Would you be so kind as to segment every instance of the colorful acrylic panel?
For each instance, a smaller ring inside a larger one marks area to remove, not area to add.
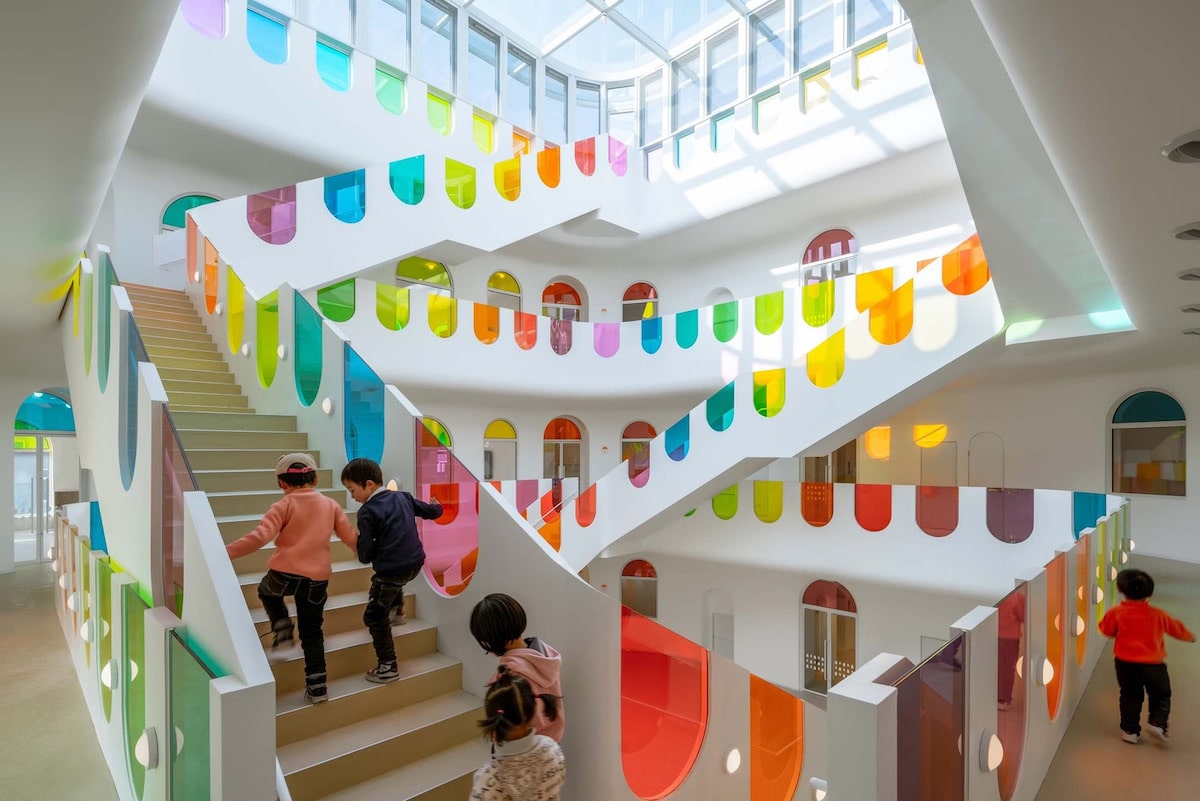
[[[376,312],[377,318],[383,327],[391,331],[401,330],[406,327],[410,319],[411,305],[409,288],[376,283]]]
[[[623,772],[630,791],[645,801],[666,798],[683,783],[693,766],[703,744],[708,720],[708,654],[705,649],[623,606],[621,624],[621,742]]]
[[[1092,541],[1094,545],[1095,574],[1095,580],[1091,585],[1099,590],[1103,587],[1107,579],[1108,567],[1108,552],[1107,521],[1101,520],[1096,523]],[[1112,599],[1105,597],[1095,597],[1095,611],[1097,624],[1103,616]]]
[[[209,684],[213,677],[206,667],[191,651],[175,631],[171,631],[168,636],[167,658],[169,675],[168,688],[168,705],[169,725],[167,735],[169,742],[171,801],[207,801],[210,797],[210,751]]]
[[[475,113],[472,117],[472,128],[473,140],[476,146],[482,153],[489,154],[492,152],[495,146],[494,137],[494,125],[492,121]]]
[[[284,64],[288,57],[288,46],[287,25],[248,7],[246,22],[247,40],[253,52],[263,60],[272,64]]]
[[[628,478],[632,486],[639,488],[645,487],[649,480],[650,474],[650,445],[646,442],[638,442],[632,448],[629,457],[626,461]]]
[[[608,140],[608,148],[609,162],[614,175],[621,177],[626,176],[628,165],[627,148],[625,144],[609,135]]]
[[[1046,567],[1047,582],[1046,625],[1046,657],[1054,671],[1050,681],[1045,684],[1046,688],[1047,708],[1050,720],[1056,719],[1061,700],[1065,667],[1065,645],[1066,627],[1069,622],[1066,616],[1066,584],[1067,562],[1066,554],[1058,554]]]
[[[936,537],[948,536],[957,528],[959,508],[959,487],[931,486],[919,486],[915,488],[916,494],[916,518],[918,526],[928,535]]]
[[[591,176],[594,174],[596,165],[596,142],[594,137],[583,140],[575,141],[574,146],[576,163],[579,170],[584,176]]]
[[[303,297],[299,292],[293,291],[294,305],[294,328],[293,332],[294,350],[294,376],[298,398],[304,406],[311,406],[315,400],[320,389],[323,367],[323,326],[321,317]]]
[[[119,375],[120,398],[118,416],[118,443],[119,463],[121,479],[124,489],[129,490],[133,480],[136,464],[138,433],[138,356],[137,352],[139,339],[133,317],[129,314],[124,321],[126,347],[121,359]]]
[[[658,317],[649,318],[641,320],[641,343],[643,351],[648,354],[653,355],[659,351],[663,342],[663,333],[662,318]]]
[[[344,396],[343,411],[345,444],[347,459],[366,458],[378,462],[382,459],[384,447],[384,386],[382,381],[347,342],[343,347],[344,359]]]
[[[336,91],[343,92],[348,91],[351,83],[351,58],[348,52],[323,41],[318,40],[316,44],[316,64],[318,75],[327,86]]]
[[[134,797],[140,800],[144,794],[146,769],[135,756],[136,746],[146,727],[146,680],[144,614],[150,607],[138,594],[136,584],[125,584],[121,590],[121,601],[123,628],[123,650],[119,681],[122,688],[125,760]]]
[[[95,272],[83,273],[81,270],[80,279],[81,283],[80,290],[82,313],[83,337],[83,359],[85,375],[89,375],[92,364],[95,302]]]
[[[557,188],[561,180],[561,148],[547,146],[537,153],[536,160],[538,176],[547,188]]]
[[[92,548],[97,551],[108,552],[108,546],[99,501],[91,501],[89,511],[90,528],[89,537]]]
[[[738,507],[738,485],[735,484],[713,496],[711,500],[711,504],[714,515],[720,519],[725,520],[730,520],[736,515]]]
[[[512,137],[513,155],[528,155],[531,151],[531,138],[514,130]],[[547,144],[545,149],[553,149],[557,150],[557,146]]]
[[[292,185],[247,196],[247,207],[246,216],[248,225],[260,240],[273,245],[283,245],[292,241],[296,233],[296,186]]]
[[[417,205],[423,200],[425,192],[425,157],[421,155],[389,163],[389,183],[394,196],[402,202],[408,205]]]
[[[161,496],[160,509],[161,521],[161,569],[160,574],[162,603],[176,616],[183,617],[185,578],[185,560],[184,529],[185,525],[184,494],[197,490],[197,485],[168,409],[164,406],[162,410],[162,430],[163,434],[160,484]]]
[[[1011,801],[1015,791],[1023,755],[1026,718],[1029,670],[1026,665],[1028,653],[1027,620],[1027,584],[1023,583],[998,603],[998,644],[997,683],[998,708],[996,733],[1002,744],[1004,756],[997,772],[1001,801]]]
[[[538,316],[530,313],[514,312],[514,339],[519,348],[523,350],[531,350],[537,343],[537,326]]]
[[[965,296],[975,293],[988,283],[990,276],[988,265],[978,234],[974,234],[955,249],[942,257],[942,281],[947,290],[956,295]]]
[[[227,281],[227,297],[226,301],[227,331],[228,344],[231,352],[239,351],[243,343],[245,316],[245,291],[243,282],[232,269],[227,267],[226,273]]]
[[[834,509],[833,484],[822,482],[801,482],[801,508],[802,516],[809,525],[816,527],[822,527],[828,524],[832,519]]]
[[[755,299],[755,327],[760,334],[771,335],[781,328],[784,318],[784,293],[782,291],[758,296]]]
[[[596,354],[604,358],[610,358],[616,354],[620,346],[620,339],[621,323],[595,323],[593,328],[594,347]]]
[[[203,35],[216,40],[224,38],[226,34],[226,19],[225,12],[226,0],[181,0],[180,7],[183,17],[191,27]]]
[[[204,271],[203,275],[205,304],[206,311],[210,315],[215,313],[218,295],[219,269],[219,253],[206,237],[204,243],[205,252],[204,257]]]
[[[713,305],[713,333],[718,342],[727,343],[736,336],[738,328],[738,312],[739,306],[737,300]]]
[[[779,481],[753,481],[753,503],[755,516],[761,521],[769,524],[778,521],[782,514],[783,498],[783,483]]]
[[[263,388],[269,388],[273,384],[277,369],[279,337],[279,314],[278,289],[265,296],[256,303],[256,359],[258,380]]]
[[[97,297],[96,320],[98,341],[97,346],[97,366],[99,387],[102,393],[106,391],[111,362],[112,338],[112,323],[111,319],[112,301],[112,288],[116,282],[110,259],[107,253],[100,252],[96,278],[97,285],[96,292]],[[205,243],[207,250],[207,239]]]
[[[447,194],[453,204],[463,209],[468,209],[473,206],[476,198],[476,170],[472,166],[447,158],[445,162],[445,185]]]
[[[365,168],[324,178],[324,202],[329,213],[342,222],[353,224],[359,222],[366,216],[366,173]]]
[[[891,426],[877,426],[868,430],[864,436],[864,448],[869,458],[876,460],[888,460],[890,456],[890,442]]]
[[[102,558],[97,561],[97,603],[100,619],[99,628],[96,632],[98,664],[99,686],[102,709],[106,723],[112,721],[112,678],[113,666],[109,662],[114,658],[112,653],[114,609],[112,590],[113,567],[109,558]]]
[[[198,248],[199,234],[197,226],[192,217],[189,215],[185,217],[186,256],[186,280],[188,285],[195,283],[196,279],[194,275],[196,268],[196,262],[198,255]]]
[[[1078,540],[1084,529],[1094,527],[1097,521],[1104,516],[1106,509],[1106,496],[1101,493],[1072,492],[1073,514],[1073,537]]]
[[[427,318],[430,329],[435,335],[441,338],[449,338],[457,331],[457,308],[458,302],[456,298],[438,294],[427,295]]]
[[[734,382],[730,382],[706,400],[706,419],[711,429],[718,432],[723,432],[730,428],[734,420],[735,405]]]
[[[986,521],[989,532],[998,540],[1009,543],[1020,543],[1028,539],[1034,529],[1034,490],[1028,489],[988,488],[986,498]]]
[[[832,319],[835,308],[835,281],[830,280],[807,284],[802,287],[802,316],[807,325],[814,327],[820,327],[825,325]]]
[[[690,348],[697,342],[699,325],[699,311],[694,309],[675,314],[675,323],[676,343],[679,348],[686,350]]]
[[[911,332],[913,324],[914,292],[914,282],[910,280],[885,299],[874,304],[869,310],[869,329],[872,336],[879,344],[892,345],[899,343]]]
[[[89,670],[93,667],[91,658],[92,642],[91,629],[93,629],[91,597],[91,566],[90,562],[91,550],[89,543],[81,537],[78,541],[79,552],[78,563],[80,574],[80,586],[78,598],[78,614],[80,618],[79,622],[74,625],[74,629],[79,632],[82,639],[84,655],[84,667]]]
[[[858,524],[866,531],[875,532],[883,531],[891,523],[893,490],[891,485],[881,484],[855,484],[855,517]]]
[[[334,322],[344,322],[350,320],[355,313],[356,301],[355,280],[351,278],[322,288],[317,291],[317,304],[322,315]]]
[[[1089,626],[1087,622],[1090,585],[1089,579],[1090,563],[1090,550],[1091,534],[1079,536],[1075,551],[1075,601],[1076,617],[1072,624],[1075,634],[1077,664],[1082,667],[1085,663],[1088,631]]]
[[[375,93],[377,100],[381,107],[392,114],[399,115],[403,113],[405,108],[405,84],[403,78],[377,67],[375,73]]]
[[[808,353],[806,359],[806,372],[811,383],[820,388],[828,388],[834,386],[844,374],[845,366],[845,329],[840,329]]]
[[[432,93],[427,93],[427,117],[431,125],[436,132],[447,137],[452,131],[453,118],[450,101]]]
[[[780,368],[771,370],[755,371],[752,378],[753,382],[753,402],[756,410],[761,416],[769,418],[777,415],[785,405],[786,399],[786,369]]]
[[[500,315],[498,307],[475,303],[473,304],[474,312],[474,332],[478,341],[484,344],[492,344],[499,339],[499,321]]]
[[[750,800],[755,801],[791,801],[795,795],[803,764],[804,744],[804,706],[800,699],[751,673],[750,678]]]
[[[564,355],[570,351],[572,344],[572,320],[551,319],[550,324],[550,341],[552,350],[559,355]]]
[[[876,305],[889,299],[893,292],[894,280],[894,271],[891,267],[855,274],[855,296],[856,308],[859,313],[864,312]]]
[[[426,557],[424,569],[427,580],[438,593],[447,596],[458,595],[466,589],[476,569],[479,549],[478,481],[452,453],[444,443],[428,429],[421,419],[415,422],[416,463],[416,494],[423,499],[436,498],[444,508],[444,516],[434,521],[419,520],[418,526]]]
[[[521,163],[519,157],[499,162],[494,165],[494,181],[498,192],[503,199],[510,201],[517,201],[521,192]]]
[[[668,428],[664,435],[664,447],[669,458],[675,461],[682,461],[687,455],[690,448],[690,415],[686,415]]]
[[[897,698],[897,801],[962,801],[965,793],[964,761],[962,751],[966,730],[966,710],[965,635],[961,634],[895,683]]]
[[[595,521],[597,510],[596,502],[597,484],[592,484],[577,497],[575,504],[575,515],[576,521],[579,526],[584,528],[588,527]]]

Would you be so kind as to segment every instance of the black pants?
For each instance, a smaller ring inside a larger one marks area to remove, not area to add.
[[[389,617],[393,608],[402,613],[403,603],[404,587],[420,573],[422,566],[417,567],[398,576],[384,576],[377,573],[373,575],[369,595],[369,599],[364,611],[363,621],[371,634],[378,664],[390,664],[396,661],[396,657],[391,625]]]
[[[298,633],[305,660],[305,676],[320,681],[310,683],[324,683],[326,667],[323,632],[323,612],[327,597],[328,580],[316,581],[303,576],[269,570],[258,587],[258,595],[274,629],[290,627],[290,617],[284,600],[285,596],[294,596],[295,600]]]
[[[1171,687],[1166,663],[1152,664],[1137,663],[1114,659],[1117,679],[1120,689],[1119,703],[1120,713],[1120,727],[1124,732],[1136,734],[1141,732],[1140,720],[1144,694],[1148,696],[1148,723],[1166,730],[1171,706]]]

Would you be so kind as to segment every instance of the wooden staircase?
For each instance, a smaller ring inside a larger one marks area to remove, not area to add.
[[[330,701],[315,707],[304,702],[303,660],[297,648],[293,657],[273,665],[277,693],[276,742],[278,759],[294,801],[378,799],[419,799],[423,801],[465,801],[470,793],[472,772],[486,761],[489,753],[474,724],[482,715],[479,698],[462,691],[462,663],[437,652],[437,628],[420,620],[413,595],[406,596],[407,625],[393,628],[401,679],[387,686],[368,683],[363,673],[375,664],[371,639],[361,620],[372,574],[343,543],[331,536],[332,573],[324,623]],[[321,465],[320,454],[309,449],[307,434],[297,431],[296,417],[258,414],[249,405],[185,292],[125,284],[144,344],[163,381],[174,420],[200,489],[207,493],[225,543],[252,531],[270,505],[281,497],[272,469],[280,454],[291,451],[310,452],[319,465],[318,484],[320,491],[344,504],[347,495],[338,483],[338,472]],[[270,627],[256,593],[274,544],[234,561],[234,567],[260,636]]]

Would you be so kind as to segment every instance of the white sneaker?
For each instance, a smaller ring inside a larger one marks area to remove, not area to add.
[[[1131,744],[1138,744],[1140,739],[1139,734],[1133,733],[1122,732],[1121,737],[1122,741]]]
[[[1162,744],[1166,744],[1169,739],[1167,732],[1164,728],[1150,724],[1146,725],[1146,731],[1150,734],[1153,739]]]

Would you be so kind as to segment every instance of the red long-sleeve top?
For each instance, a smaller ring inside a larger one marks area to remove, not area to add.
[[[1114,647],[1114,657],[1123,661],[1146,664],[1158,664],[1166,661],[1165,634],[1182,641],[1195,642],[1196,637],[1184,624],[1162,610],[1150,605],[1147,600],[1127,600],[1107,611],[1099,623],[1099,631],[1106,636],[1115,638]]]
[[[316,580],[326,580],[331,576],[330,535],[331,531],[352,549],[356,548],[357,536],[344,511],[334,500],[308,487],[293,490],[271,506],[259,525],[252,532],[227,545],[227,552],[232,559],[254,552],[278,536],[275,552],[268,560],[267,568]]]

